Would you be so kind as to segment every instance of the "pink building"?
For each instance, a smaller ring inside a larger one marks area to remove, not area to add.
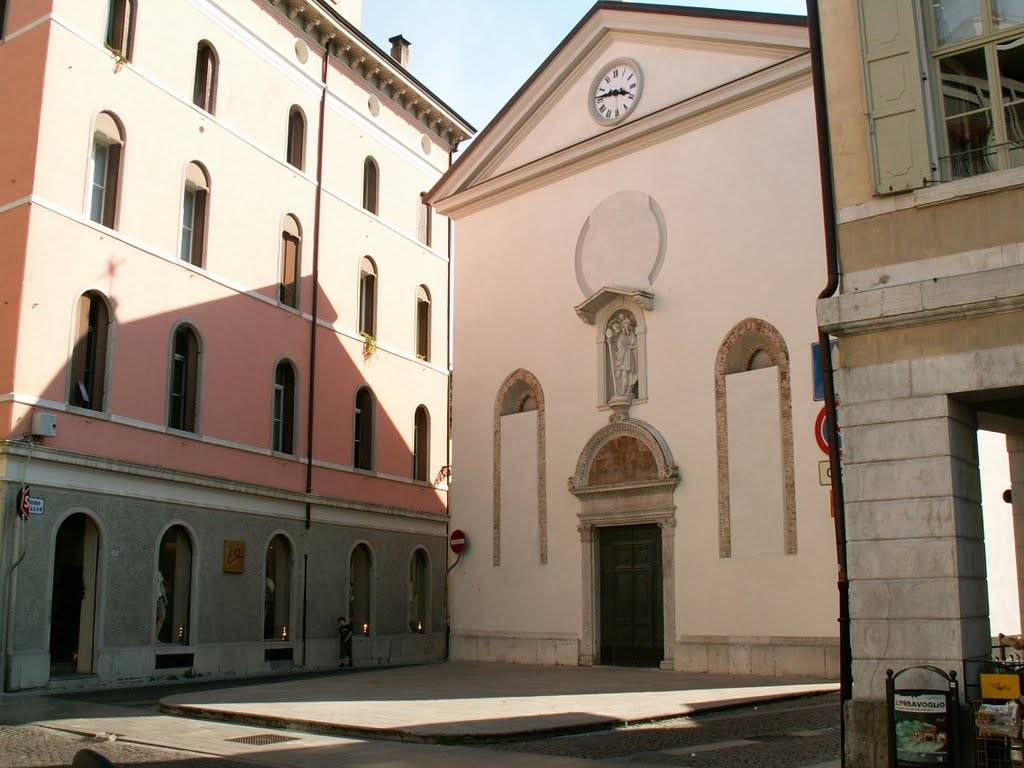
[[[451,150],[474,130],[408,72],[408,42],[397,36],[389,56],[359,33],[360,0],[0,0],[0,71],[16,74],[1,79],[0,239],[7,278],[0,289],[0,616],[3,690],[65,685],[89,675],[103,682],[184,674],[251,674],[282,667],[327,668],[340,662],[336,618],[345,615],[356,627],[355,662],[368,664],[444,657],[447,502],[449,225],[420,198],[448,168]]]

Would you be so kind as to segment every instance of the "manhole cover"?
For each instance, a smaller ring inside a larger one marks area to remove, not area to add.
[[[300,737],[292,737],[273,734],[258,734],[256,735],[239,737],[228,739],[226,741],[237,743],[260,746],[284,742],[298,739]]]

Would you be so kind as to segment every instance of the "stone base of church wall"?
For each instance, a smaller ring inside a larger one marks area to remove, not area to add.
[[[529,664],[569,666],[579,666],[580,646],[578,637],[571,635],[526,635],[497,632],[453,632],[450,638],[450,659],[461,661],[484,661]]]
[[[834,638],[690,636],[681,638],[675,645],[671,668],[675,671],[779,677],[802,677],[833,680],[839,677],[839,656],[838,641]],[[461,661],[484,661],[529,664],[574,666],[587,664],[587,660],[581,660],[579,638],[569,635],[533,635],[485,631],[453,632],[450,639],[450,659]]]
[[[839,679],[839,653],[838,640],[834,638],[789,637],[683,636],[675,644],[674,671],[789,677],[809,677],[821,679]]]

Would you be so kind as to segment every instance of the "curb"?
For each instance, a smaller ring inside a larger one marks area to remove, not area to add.
[[[576,735],[640,724],[662,722],[682,717],[708,714],[758,705],[829,695],[832,691],[815,693],[801,693],[781,694],[751,699],[709,704],[696,704],[674,713],[632,720],[594,715],[594,722],[533,728],[521,731],[455,734],[436,734],[400,728],[379,728],[212,709],[199,706],[167,704],[161,701],[159,707],[161,713],[184,718],[231,723],[240,725],[296,731],[319,735],[372,740],[453,746],[460,745],[479,745]]]

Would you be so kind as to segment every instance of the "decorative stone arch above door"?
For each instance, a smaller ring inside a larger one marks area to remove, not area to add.
[[[675,621],[674,567],[675,489],[680,479],[678,468],[674,463],[668,445],[658,431],[642,421],[628,419],[610,423],[592,436],[580,453],[574,474],[568,481],[569,491],[581,501],[578,513],[581,542],[583,630],[580,665],[592,665],[595,660],[596,629],[594,528],[657,523],[661,530],[664,649],[662,669],[674,668]]]

